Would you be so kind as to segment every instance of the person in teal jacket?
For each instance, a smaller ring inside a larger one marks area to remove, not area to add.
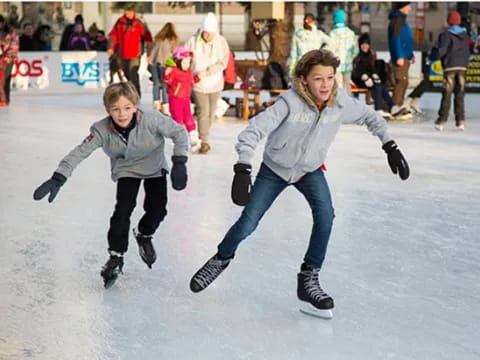
[[[409,64],[415,61],[413,50],[413,38],[411,30],[406,20],[407,15],[411,10],[411,2],[393,2],[394,8],[389,15],[390,23],[388,27],[388,38],[390,55],[394,70],[394,74],[396,83],[392,95],[393,100],[396,105],[402,106],[408,85]]]
[[[306,307],[305,312],[330,317],[334,304],[333,299],[320,287],[319,274],[325,258],[334,218],[334,211],[325,173],[325,162],[328,150],[342,124],[366,125],[369,131],[380,139],[392,171],[404,180],[409,177],[409,166],[388,132],[386,121],[371,108],[346,93],[344,89],[338,88],[335,79],[335,74],[340,61],[332,52],[322,49],[309,51],[299,61],[295,70],[293,87],[279,97],[277,101],[265,111],[252,118],[249,126],[239,134],[236,146],[238,161],[234,166],[235,175],[232,186],[232,199],[235,204],[245,207],[240,217],[226,234],[218,246],[216,254],[191,278],[190,289],[194,292],[202,291],[214,281],[231,262],[240,243],[254,231],[263,216],[283,190],[292,185],[305,197],[311,208],[313,217],[313,227],[307,251],[297,277],[297,296]],[[263,137],[267,137],[262,163],[252,188],[251,183],[252,162],[256,148]]]
[[[89,135],[65,157],[60,162],[52,177],[37,188],[34,193],[34,200],[40,200],[49,194],[48,201],[52,202],[60,189],[71,175],[76,166],[98,148],[102,148],[110,159],[112,180],[117,182],[116,203],[114,212],[110,220],[110,227],[108,232],[109,258],[101,272],[106,288],[112,285],[123,268],[123,256],[128,247],[130,217],[135,207],[140,185],[142,180],[145,192],[144,207],[145,213],[134,230],[141,258],[150,269],[156,258],[156,253],[152,243],[154,233],[166,215],[167,195],[167,182],[166,178],[169,168],[164,152],[166,138],[171,138],[174,142],[171,177],[172,187],[176,190],[184,190],[187,182],[187,172],[186,168],[188,145],[188,138],[184,127],[162,113],[155,111],[144,112],[138,109],[139,95],[132,82],[114,83],[106,88],[103,98],[105,108],[109,115],[91,126]]]

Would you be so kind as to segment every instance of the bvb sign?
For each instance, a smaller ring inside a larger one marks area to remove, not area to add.
[[[465,90],[469,92],[480,92],[480,55],[471,55],[470,58],[466,73],[466,81]],[[430,63],[428,70],[428,74],[425,74],[430,82],[431,85],[430,88],[431,91],[442,91],[443,87],[443,69],[440,60],[436,60]]]

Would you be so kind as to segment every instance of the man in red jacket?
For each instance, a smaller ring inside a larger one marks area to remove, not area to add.
[[[152,37],[146,26],[137,18],[134,6],[129,6],[125,11],[123,16],[119,18],[110,33],[111,44],[108,53],[111,57],[117,50],[121,59],[122,69],[128,80],[134,84],[139,94],[141,94],[138,72],[140,64],[140,60],[142,53],[142,41],[148,44],[152,44]]]

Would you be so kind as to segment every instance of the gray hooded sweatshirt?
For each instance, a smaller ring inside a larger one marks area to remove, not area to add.
[[[77,146],[66,156],[62,159],[56,171],[68,178],[79,163],[90,155],[97,148],[102,147],[104,152],[111,158],[111,175],[113,182],[123,177],[148,178],[163,176],[162,169],[168,171],[169,167],[164,153],[165,137],[173,139],[174,145],[173,154],[187,156],[189,143],[187,133],[184,127],[167,116],[155,111],[144,112],[138,109],[136,126],[131,131],[128,137],[128,142],[114,127],[111,117],[107,117],[93,124],[90,129],[90,134],[82,143]]]
[[[309,94],[308,90],[296,80],[296,86],[281,95],[275,103],[265,111],[254,117],[246,129],[239,134],[236,148],[240,163],[250,164],[254,155],[254,150],[262,138],[268,136],[263,155],[263,162],[279,176],[289,183],[294,183],[307,173],[315,171],[325,162],[328,150],[342,124],[365,124],[372,134],[378,136],[383,144],[392,140],[387,131],[386,121],[371,108],[356,99],[351,97],[342,89],[334,89],[329,105],[320,112]]]

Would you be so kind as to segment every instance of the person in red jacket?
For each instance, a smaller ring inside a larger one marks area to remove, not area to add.
[[[168,59],[166,63],[167,67],[163,79],[164,82],[167,86],[167,93],[169,96],[169,108],[172,118],[178,123],[184,126],[189,134],[191,151],[196,153],[200,148],[200,141],[197,130],[196,124],[191,112],[191,104],[190,100],[193,85],[200,81],[199,77],[193,74],[191,68],[191,62],[194,54],[184,46],[175,47],[172,58]]]
[[[129,81],[134,84],[139,94],[141,94],[138,72],[140,65],[140,60],[142,53],[142,43],[146,41],[147,45],[152,43],[152,36],[146,27],[137,16],[133,5],[125,9],[124,15],[119,18],[109,34],[111,42],[108,52],[109,56],[113,55],[118,46],[118,51],[121,61],[123,71]]]

